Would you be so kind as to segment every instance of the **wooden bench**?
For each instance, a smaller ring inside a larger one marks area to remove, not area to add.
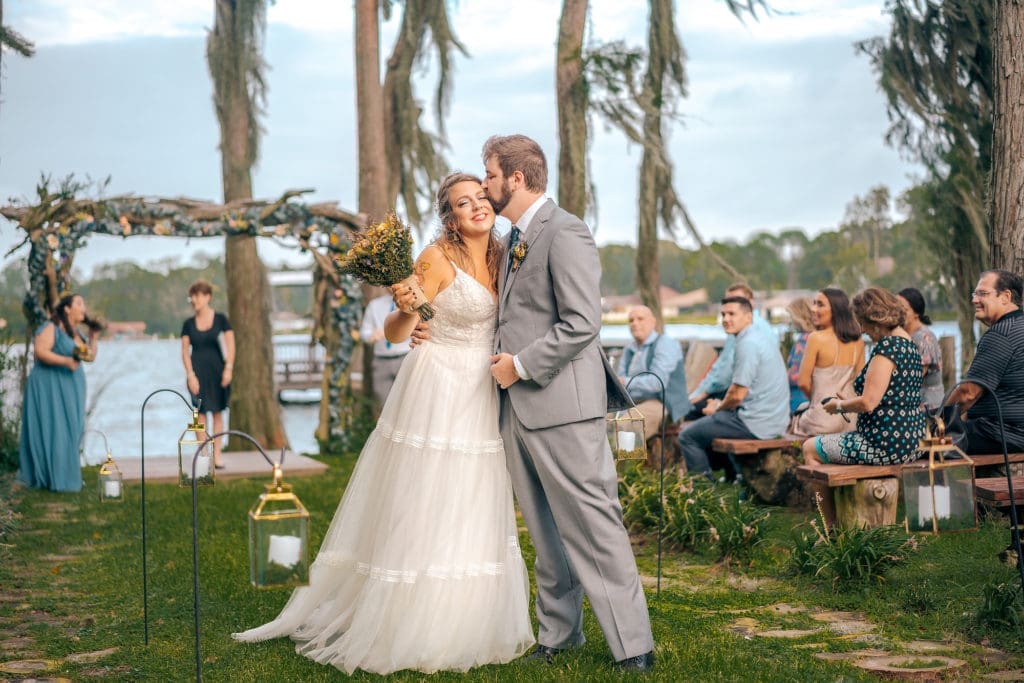
[[[1011,503],[1008,484],[1006,477],[978,478],[975,483],[975,494],[978,502],[995,507],[1009,507]],[[1012,477],[1014,497],[1013,503],[1020,505],[1024,504],[1024,476]]]
[[[713,440],[711,448],[714,452],[734,456],[740,467],[743,477],[761,501],[771,504],[795,503],[801,493],[799,483],[794,473],[794,468],[801,462],[800,447],[805,437],[789,435],[776,439],[738,439],[718,438]]]
[[[805,464],[796,468],[797,477],[802,481],[825,484],[833,490],[837,521],[840,526],[864,526],[871,527],[896,523],[896,509],[899,493],[899,479],[903,465],[879,465]],[[1004,461],[1002,454],[971,455],[975,469],[1002,465]],[[1008,455],[1011,463],[1024,462],[1024,453],[1014,453]],[[1005,490],[1005,476],[1002,483]]]
[[[838,525],[842,527],[858,526],[871,528],[879,526],[895,524],[899,487],[899,475],[903,465],[882,465],[878,466],[862,465],[816,464],[797,466],[796,474],[799,479],[806,482],[827,484],[832,491]]]

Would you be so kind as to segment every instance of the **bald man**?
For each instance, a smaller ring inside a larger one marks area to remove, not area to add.
[[[656,320],[652,311],[646,306],[641,305],[631,308],[628,314],[629,328],[634,341],[625,347],[617,366],[617,373],[644,418],[645,437],[649,439],[660,430],[664,408],[661,399],[661,390],[664,385],[669,419],[673,422],[686,414],[691,409],[686,393],[686,382],[682,353],[678,342],[656,331]],[[655,375],[640,374],[648,371]]]

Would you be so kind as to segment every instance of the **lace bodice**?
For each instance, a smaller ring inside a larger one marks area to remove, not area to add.
[[[433,303],[436,313],[430,324],[432,342],[443,344],[464,344],[468,343],[492,346],[496,324],[497,305],[491,293],[468,273],[455,266],[456,275],[451,284],[437,295]]]

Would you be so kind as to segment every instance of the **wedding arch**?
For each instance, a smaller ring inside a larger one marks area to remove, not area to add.
[[[135,236],[164,236],[200,238],[246,234],[270,238],[291,245],[314,257],[314,327],[311,338],[325,347],[325,365],[321,414],[327,417],[328,441],[343,436],[342,397],[348,386],[348,372],[362,309],[362,293],[356,279],[338,273],[334,259],[346,252],[352,237],[366,226],[366,216],[341,209],[336,203],[326,202],[306,205],[296,199],[312,189],[288,190],[276,201],[243,200],[220,204],[185,198],[148,198],[129,195],[95,199],[81,197],[91,186],[68,177],[53,190],[47,177],[38,185],[36,202],[0,207],[0,215],[18,224],[26,236],[4,255],[8,256],[27,246],[29,284],[23,302],[29,333],[45,321],[62,293],[69,290],[72,265],[77,250],[85,246],[90,235],[99,234],[128,238]]]

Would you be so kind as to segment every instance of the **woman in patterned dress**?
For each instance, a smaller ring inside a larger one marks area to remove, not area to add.
[[[857,413],[857,428],[851,432],[821,435],[803,442],[803,453],[806,463],[885,465],[902,463],[914,459],[919,440],[925,429],[925,415],[921,408],[921,358],[910,336],[903,328],[905,312],[898,298],[886,290],[872,286],[855,295],[852,302],[853,313],[862,329],[875,344],[868,362],[854,382],[855,398],[828,400],[825,406],[828,412],[841,415]],[[831,496],[827,495],[827,486],[823,486],[822,505],[826,518],[835,519]]]

